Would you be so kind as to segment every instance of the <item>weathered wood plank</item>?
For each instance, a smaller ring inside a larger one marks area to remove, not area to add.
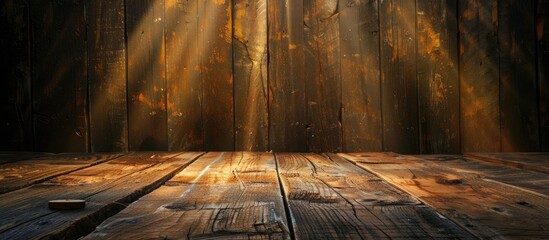
[[[168,90],[167,97],[168,129],[168,136],[169,150],[199,150],[203,149],[203,119],[202,115],[203,99],[203,85],[201,77],[201,53],[199,47],[199,21],[198,8],[199,0],[186,1],[172,0],[167,0],[165,8],[166,48],[166,73]]]
[[[459,68],[460,76],[460,107],[462,152],[476,152],[481,151],[496,152],[501,150],[500,126],[499,85],[499,58],[497,1],[485,0],[466,0],[458,2],[459,12],[460,64]]]
[[[420,138],[419,147],[421,153],[460,153],[459,93],[458,67],[457,10],[457,0],[432,0],[424,1],[416,1],[417,6],[417,67],[419,122],[419,130]]]
[[[416,15],[415,1],[405,0],[388,0],[380,3],[380,23],[381,43],[380,47],[381,61],[381,85],[382,105],[383,127],[383,151],[394,151],[402,153],[414,153],[418,152],[418,96],[416,74]]]
[[[126,156],[101,164],[54,178],[46,182],[16,191],[0,195],[0,224],[0,239],[30,239],[40,238],[63,239],[75,239],[92,231],[101,222],[124,208],[128,204],[157,188],[201,154],[197,153],[169,154],[159,153],[140,153]],[[47,201],[54,199],[85,199],[87,203],[85,208],[81,210],[68,212],[51,210],[47,208]]]
[[[539,115],[541,151],[549,151],[549,68],[545,67],[549,65],[549,22],[544,21],[549,17],[549,0],[538,0],[537,3],[536,30],[537,56],[537,72],[539,93]]]
[[[305,75],[307,103],[307,138],[308,150],[314,152],[340,152],[342,148],[341,99],[340,56],[339,33],[339,24],[338,1],[326,0],[303,0],[303,28],[305,48]]]
[[[498,41],[500,45],[500,63],[499,67],[500,75],[500,103],[501,125],[501,145],[502,151],[510,152],[525,151],[539,151],[539,130],[537,98],[536,62],[535,19],[533,15],[535,11],[535,5],[534,1],[511,0],[513,1],[498,1]]]
[[[31,4],[31,13],[32,55],[31,60],[33,65],[31,72],[33,104],[33,119],[35,132],[34,141],[36,151],[61,152],[86,152],[88,145],[87,89],[88,91],[87,79],[86,46],[85,42],[86,32],[85,12],[84,1],[77,1],[33,0]]]
[[[235,115],[235,146],[236,150],[256,151],[264,151],[268,150],[268,129],[269,125],[268,104],[267,43],[267,0],[235,0],[233,3],[233,59]]]
[[[202,63],[203,98],[204,150],[226,151],[234,150],[234,110],[232,62],[232,6],[230,0],[205,0],[199,2],[199,48],[201,53]]]
[[[305,77],[303,27],[303,1],[297,1],[292,2],[275,0],[268,0],[268,38],[269,60],[268,70],[269,88],[269,148],[274,151],[280,151],[303,152],[307,151],[306,118],[307,109]]]
[[[167,123],[166,100],[166,82],[164,18],[164,0],[141,0],[126,2],[126,21],[128,49],[128,110],[129,150],[167,150]]]
[[[460,155],[419,155],[415,157],[437,162],[436,163],[460,172],[464,172],[478,175],[483,179],[488,181],[493,180],[519,188],[528,191],[539,193],[549,197],[549,179],[546,174],[527,170],[519,169],[503,165],[478,160],[478,159],[467,157]]]
[[[339,28],[339,34],[341,62],[342,111],[341,115],[342,129],[342,151],[346,152],[367,151],[382,151],[381,95],[380,88],[379,27],[379,4],[377,0],[370,1],[359,0],[357,1],[339,1],[338,9],[340,22]]]
[[[549,174],[549,153],[465,153],[465,156],[484,161],[496,163],[505,165],[517,168],[525,169]]]
[[[27,160],[43,156],[53,155],[52,153],[36,152],[13,152],[5,151],[7,152],[2,151],[1,153],[0,151],[0,164],[2,164],[14,162],[23,160]]]
[[[126,62],[124,10],[124,0],[109,0],[107,1],[91,1],[86,5],[86,9],[88,38],[87,42],[88,60],[88,70],[90,113],[90,135],[91,151],[97,152],[104,151],[128,151],[128,130],[126,92]]]
[[[116,158],[125,155],[123,154],[55,154],[53,155],[47,155],[23,161],[14,162],[0,165],[0,194],[23,188],[34,184],[43,182],[55,177],[72,172],[83,169],[90,166],[99,164]]]
[[[549,234],[546,230],[549,224],[549,202],[547,196],[521,190],[511,186],[494,181],[486,181],[475,174],[454,170],[433,162],[413,157],[387,153],[358,153],[340,155],[354,162],[359,166],[375,174],[384,180],[410,193],[469,231],[479,238],[488,239],[523,238],[548,238]]]
[[[340,157],[334,154],[323,156],[312,154],[276,154],[280,177],[288,200],[288,204],[293,218],[296,238],[301,239],[370,239],[393,238],[414,239],[437,238],[473,238],[469,234],[431,209],[426,207],[414,198],[387,184],[375,176],[357,167]]]
[[[0,150],[21,151],[33,151],[33,138],[31,100],[31,80],[30,67],[31,63],[30,54],[29,17],[29,0],[6,0],[0,3],[0,49],[0,68],[2,72],[3,78],[0,84],[0,102],[2,103],[0,109],[0,135],[5,137],[0,138]]]
[[[209,153],[203,156],[171,179],[163,186],[142,198],[115,216],[107,220],[86,238],[91,239],[118,239],[122,238],[141,239],[161,238],[178,239],[204,238],[213,239],[289,239],[289,237],[283,203],[276,172],[274,157],[269,153]]]

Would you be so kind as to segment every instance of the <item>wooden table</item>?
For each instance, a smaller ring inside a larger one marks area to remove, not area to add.
[[[393,153],[344,153],[336,154],[244,152],[146,152],[91,154],[21,153],[5,152],[0,154],[0,239],[75,238],[94,239],[350,239],[478,239],[549,239],[549,233],[549,157],[549,153],[481,153],[458,155],[401,155]],[[85,209],[59,211],[48,209],[47,202],[54,199],[86,199]]]

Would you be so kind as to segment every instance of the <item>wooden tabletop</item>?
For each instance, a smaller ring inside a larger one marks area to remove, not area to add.
[[[249,152],[139,152],[123,153],[69,154],[0,152],[0,239],[35,239],[39,238],[92,239],[335,239],[441,239],[549,239],[549,178],[546,170],[549,166],[549,153],[481,153],[458,155],[402,155],[394,153],[342,153],[336,154]],[[86,201],[86,208],[74,210],[53,210],[48,207],[48,201],[56,199],[81,199]]]

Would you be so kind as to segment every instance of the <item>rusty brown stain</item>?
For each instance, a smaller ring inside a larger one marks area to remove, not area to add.
[[[133,99],[135,99],[139,102],[143,103],[144,104],[148,107],[154,109],[166,111],[166,103],[163,97],[161,100],[156,102],[147,97],[145,94],[141,93],[140,93]]]
[[[224,27],[224,38],[225,42],[230,43],[232,42],[232,10],[231,6],[227,6],[226,9],[226,14],[228,18]],[[225,1],[226,0],[215,0],[218,2],[223,2],[224,5]]]
[[[473,19],[475,16],[476,11],[474,9],[470,8],[466,9],[465,9],[462,14],[462,17],[468,20],[473,20]]]
[[[437,104],[442,104],[445,102],[446,98],[446,94],[448,90],[447,86],[443,80],[442,75],[438,73],[435,73],[433,81],[430,83],[431,87],[431,101]]]

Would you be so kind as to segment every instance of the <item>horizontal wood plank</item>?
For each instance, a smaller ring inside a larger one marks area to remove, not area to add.
[[[37,185],[0,195],[0,226],[0,239],[18,239],[45,238],[58,239],[77,238],[92,231],[102,221],[124,208],[128,204],[158,187],[187,165],[200,154],[196,153],[136,153],[101,164],[57,177]],[[50,210],[47,206],[47,201],[55,199],[85,199],[87,203],[84,209],[67,212]]]
[[[455,170],[430,161],[409,156],[387,153],[357,153],[353,154],[340,154],[361,167],[375,174],[384,180],[410,193],[469,231],[478,237],[485,239],[524,238],[548,238],[549,234],[547,230],[549,225],[549,202],[547,197],[525,191],[494,181],[486,181],[475,174]]]
[[[27,160],[40,157],[43,156],[53,155],[53,153],[37,152],[10,152],[6,151],[8,152],[0,152],[0,164],[2,164],[14,162],[23,160]]]
[[[209,153],[203,156],[171,179],[163,186],[144,197],[98,227],[96,231],[86,237],[88,239],[151,239],[155,238],[166,239],[198,238],[219,239],[289,239],[289,234],[273,156],[269,153]]]
[[[458,155],[418,155],[417,157],[435,162],[443,166],[451,168],[459,172],[464,172],[478,175],[481,178],[488,181],[493,180],[519,188],[523,190],[535,192],[549,197],[549,178],[546,174],[528,170],[517,169],[515,168],[495,163],[486,162]]]
[[[21,161],[0,165],[0,194],[12,191],[51,179],[51,178],[65,174],[91,166],[99,164],[116,158],[124,155],[125,154],[61,154],[47,155],[35,158],[31,160]]]
[[[296,239],[369,239],[392,238],[414,239],[437,238],[474,238],[445,218],[423,205],[413,197],[387,184],[377,177],[357,167],[334,154],[324,156],[313,154],[276,154],[280,175],[294,222]]]
[[[549,153],[466,153],[465,156],[484,161],[502,164],[513,167],[518,168],[545,173],[549,173]]]

